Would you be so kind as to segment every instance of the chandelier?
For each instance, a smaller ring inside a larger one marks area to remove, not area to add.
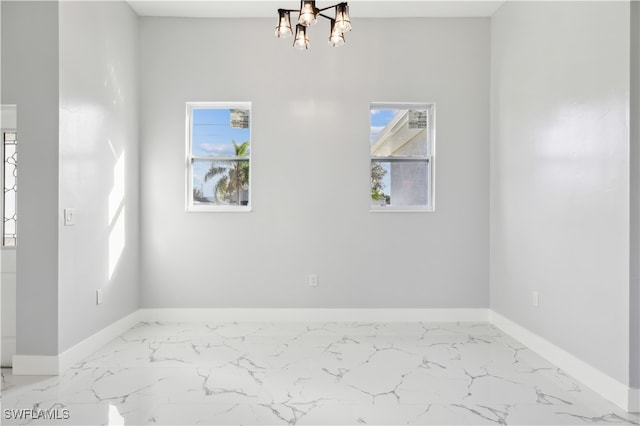
[[[317,22],[317,17],[320,16],[330,21],[330,30],[328,42],[331,46],[336,47],[345,44],[344,33],[351,30],[351,25],[349,15],[349,8],[347,3],[341,3],[320,9],[316,7],[315,1],[308,1],[302,0],[299,10],[282,9],[278,9],[278,24],[275,30],[276,37],[281,38],[286,38],[293,35],[290,17],[291,12],[299,13],[293,45],[297,49],[305,50],[309,48],[309,43],[307,31],[309,27]],[[331,9],[335,9],[335,17],[331,17],[321,13]]]

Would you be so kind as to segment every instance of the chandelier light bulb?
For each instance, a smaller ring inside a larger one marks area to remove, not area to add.
[[[329,39],[328,41],[331,46],[336,47],[341,46],[345,44],[345,40],[344,35],[336,26],[335,21],[333,18],[331,21],[331,27]]]
[[[290,19],[290,12],[286,10],[280,9],[278,11],[279,15],[278,24],[276,28],[275,33],[276,37],[281,38],[285,38],[289,37],[293,35],[292,30]]]
[[[315,24],[317,21],[318,8],[317,10],[315,6],[315,1],[302,1],[298,23],[306,27]]]
[[[309,48],[309,43],[307,35],[307,28],[299,23],[296,27],[296,33],[293,46],[298,49],[305,50]]]
[[[345,32],[351,31],[352,27],[351,26],[349,14],[349,8],[347,3],[341,3],[336,6],[336,17],[335,19],[337,28],[344,33]]]

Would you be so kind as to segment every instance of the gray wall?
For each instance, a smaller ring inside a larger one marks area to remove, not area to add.
[[[60,351],[64,350],[138,308],[139,278],[139,199],[138,64],[138,18],[125,2],[79,2],[60,2],[60,172],[59,209],[76,208],[77,222],[76,226],[65,226],[59,221],[59,285]],[[99,287],[103,292],[103,304],[96,306],[96,291]]]
[[[20,2],[2,1],[2,81],[1,104],[17,104],[20,129],[19,150],[18,195],[19,241],[17,251],[17,354],[54,355],[58,354],[58,174],[58,133],[59,129],[58,112],[58,2]]]
[[[488,308],[488,257],[489,19],[417,19],[359,20],[343,48],[328,47],[325,21],[310,30],[311,49],[303,52],[291,48],[291,41],[274,38],[274,19],[145,19],[141,19],[141,132],[141,198],[142,308],[217,308],[223,307],[302,308],[306,307],[349,308],[399,307],[410,308]],[[252,213],[185,213],[185,105],[189,101],[252,101]],[[436,213],[369,213],[369,102],[435,102],[437,111]],[[319,287],[307,287],[307,273],[319,274]]]
[[[56,355],[137,309],[139,289],[138,100],[138,18],[124,2],[43,2],[2,2],[2,103],[17,103],[20,129],[18,192],[19,240],[17,254],[17,354],[22,355]],[[77,224],[72,227],[63,227],[62,208],[76,208]],[[104,303],[96,307],[95,290],[104,289]],[[124,152],[123,168],[115,167]]]
[[[508,2],[492,17],[491,38],[492,75],[491,182],[491,308],[538,334],[623,383],[629,382],[629,139],[628,130],[629,80],[629,2]],[[532,307],[531,293],[534,289],[540,292],[540,307]]]
[[[640,388],[640,2],[634,1],[631,4],[631,77],[630,82],[631,86],[630,115],[630,148],[631,172],[630,176],[631,190],[630,231],[631,235],[630,270],[630,355],[630,387]]]

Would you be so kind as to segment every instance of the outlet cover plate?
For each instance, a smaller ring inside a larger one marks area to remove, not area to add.
[[[308,277],[308,285],[312,287],[314,287],[318,286],[318,275],[316,274],[310,274]]]

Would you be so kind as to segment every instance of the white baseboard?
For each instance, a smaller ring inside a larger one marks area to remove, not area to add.
[[[494,311],[491,311],[490,320],[494,325],[513,337],[535,352],[548,360],[607,399],[625,410],[630,412],[630,405],[631,389],[627,386],[552,343],[527,329]]]
[[[640,389],[630,388],[538,335],[497,313],[488,309],[141,309],[108,326],[57,356],[44,356],[14,355],[13,360],[13,373],[17,375],[55,375],[59,374],[97,350],[141,321],[148,322],[403,322],[490,322],[604,397],[627,411],[640,413]]]
[[[489,311],[485,309],[141,309],[115,322],[56,356],[13,355],[13,375],[58,375],[100,348],[141,321],[152,322],[412,322],[416,321],[433,322],[485,322],[489,320]]]
[[[10,337],[2,337],[1,343],[0,365],[3,367],[12,367],[12,358],[14,354],[15,356],[16,350],[16,340],[15,336]]]
[[[13,374],[18,375],[59,375],[65,371],[70,367],[80,361],[132,327],[139,323],[139,311],[136,311],[104,328],[58,355],[50,356],[13,355]]]
[[[140,309],[139,321],[154,322],[421,322],[489,322],[489,310],[485,309]]]
[[[56,375],[60,374],[59,361],[59,357],[55,355],[50,356],[38,355],[14,355],[12,361],[12,375]]]
[[[59,355],[59,359],[60,371],[63,372],[78,362],[81,361],[91,354],[139,323],[139,311],[136,311],[102,329],[96,333],[68,349]]]
[[[631,388],[629,391],[629,400],[628,409],[627,411],[635,413],[640,413],[640,389],[635,388]]]

